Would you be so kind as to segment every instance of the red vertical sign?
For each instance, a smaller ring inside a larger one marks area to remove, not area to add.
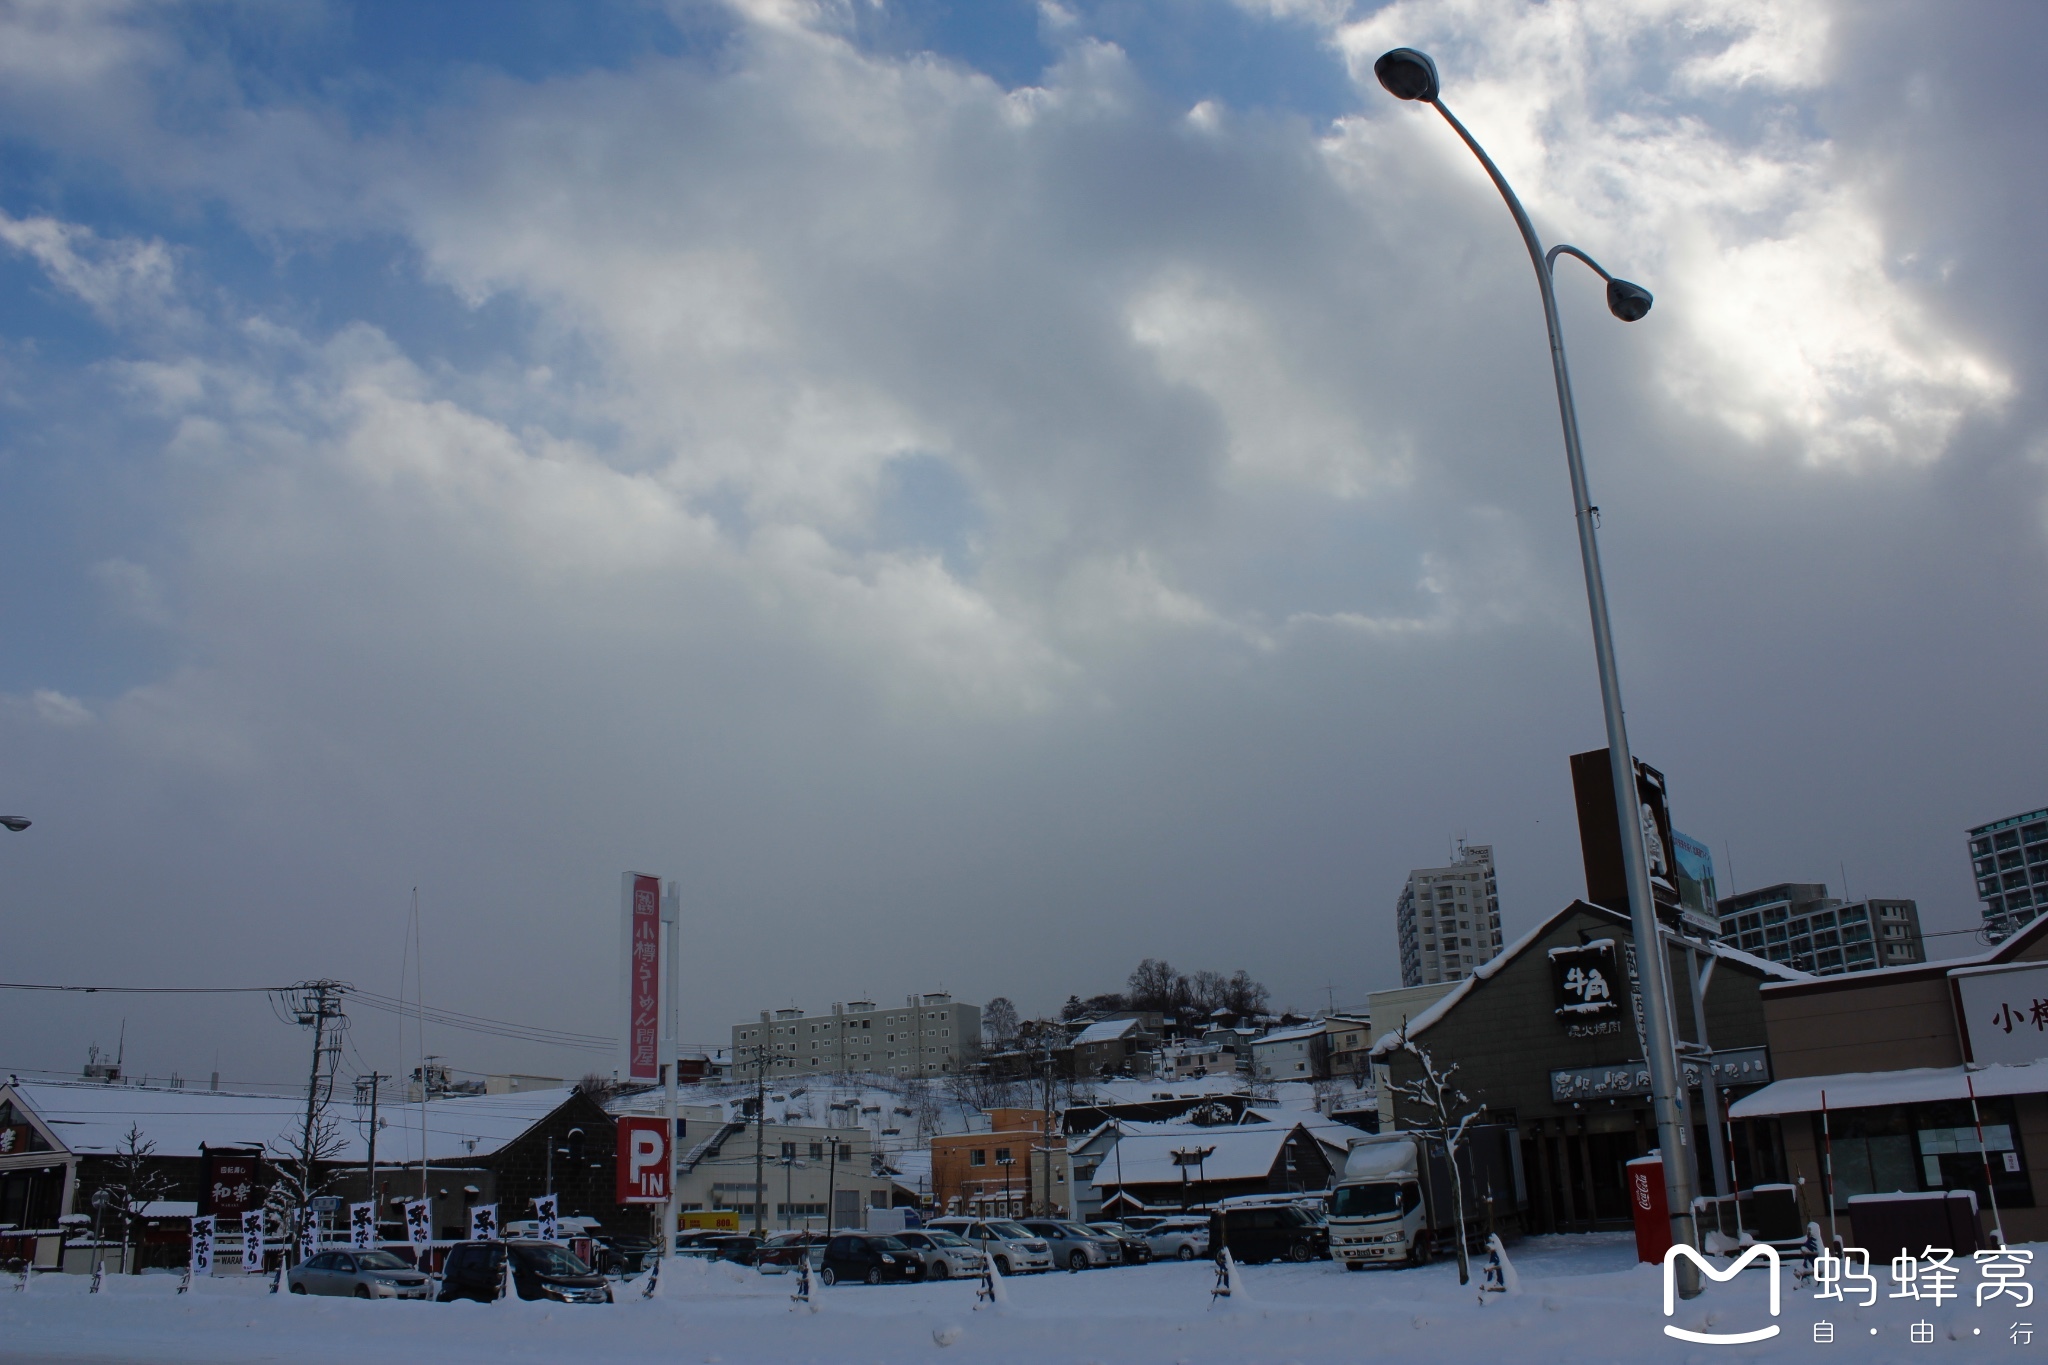
[[[629,874],[627,917],[628,951],[628,1010],[626,1080],[651,1082],[659,1079],[660,979],[660,885],[656,877]]]

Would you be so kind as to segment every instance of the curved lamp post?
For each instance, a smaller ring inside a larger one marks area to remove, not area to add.
[[[1651,894],[1647,858],[1596,535],[1598,511],[1589,498],[1553,280],[1556,257],[1570,254],[1604,279],[1609,310],[1624,323],[1639,320],[1650,311],[1653,296],[1639,285],[1614,277],[1583,251],[1565,244],[1545,250],[1521,204],[1492,159],[1441,100],[1439,75],[1431,58],[1415,49],[1398,48],[1381,55],[1373,69],[1382,86],[1398,99],[1429,104],[1447,121],[1478,159],[1510,209],[1535,268],[1547,326],[1588,598],[1624,859],[1625,878],[1644,1001],[1645,1044],[1674,1241],[1692,1244],[1690,1217],[1692,1198],[1690,1127],[1675,1052],[1662,938]],[[1697,1294],[1697,1275],[1689,1275],[1687,1288]]]

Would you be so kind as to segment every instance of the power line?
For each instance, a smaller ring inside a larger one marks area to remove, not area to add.
[[[11,990],[80,993],[159,994],[267,994],[290,989],[284,986],[238,987],[158,987],[79,985],[0,982],[0,990]]]

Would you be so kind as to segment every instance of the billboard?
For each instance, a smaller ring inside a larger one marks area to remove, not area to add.
[[[1958,1010],[1962,1018],[1970,1062],[1981,1064],[2021,1064],[2048,1057],[2048,962],[1952,972]]]
[[[615,1194],[619,1203],[658,1203],[667,1201],[669,1168],[668,1125],[662,1117],[627,1116],[619,1119],[617,1127]]]
[[[1574,755],[1570,759],[1589,902],[1625,914],[1629,914],[1620,828],[1608,749],[1604,748]],[[1679,888],[1671,852],[1673,839],[1666,798],[1666,784],[1662,773],[1636,758],[1636,785],[1654,903],[1666,917],[1675,916],[1679,905]]]
[[[260,1150],[206,1148],[202,1146],[206,1164],[205,1188],[199,1206],[222,1223],[238,1222],[244,1213],[259,1206],[261,1202],[257,1182],[262,1154]]]
[[[623,876],[622,917],[623,994],[627,1013],[621,1079],[628,1082],[653,1082],[659,1080],[659,1038],[661,1014],[661,964],[660,883],[656,877],[628,872]]]
[[[1674,829],[1672,833],[1672,852],[1680,902],[1685,914],[1699,922],[1713,932],[1718,932],[1717,890],[1711,852],[1707,845]]]

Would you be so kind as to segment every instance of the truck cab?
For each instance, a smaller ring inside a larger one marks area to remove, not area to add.
[[[1349,1270],[1362,1270],[1369,1264],[1426,1263],[1430,1254],[1420,1185],[1412,1175],[1408,1178],[1345,1180],[1332,1195],[1329,1208],[1331,1255]]]

